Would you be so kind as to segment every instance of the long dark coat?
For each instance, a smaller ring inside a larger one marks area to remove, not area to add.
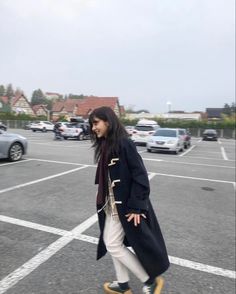
[[[160,228],[149,198],[150,189],[148,176],[141,157],[137,151],[133,142],[129,139],[123,139],[121,143],[120,152],[119,156],[110,159],[108,166],[118,213],[120,221],[123,227],[125,234],[124,245],[132,247],[139,260],[146,271],[152,279],[166,271],[169,266],[169,262],[165,244]],[[99,259],[106,254],[107,250],[103,240],[103,233],[106,215],[103,210],[98,213],[99,224],[101,232],[98,245],[97,255],[97,259]],[[133,221],[128,222],[125,215],[130,212],[146,213],[146,219],[141,218],[141,222],[136,228]]]

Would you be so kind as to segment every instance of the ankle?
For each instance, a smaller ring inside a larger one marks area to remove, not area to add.
[[[144,284],[144,285],[149,286],[153,285],[155,282],[155,278],[149,278]]]
[[[128,282],[122,283],[118,282],[119,286],[122,291],[125,291],[130,289]]]

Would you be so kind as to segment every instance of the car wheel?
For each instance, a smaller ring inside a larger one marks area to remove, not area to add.
[[[47,128],[46,130],[45,126],[42,130],[42,132],[47,132]]]
[[[69,139],[67,137],[63,137],[65,141],[66,140]]]
[[[36,132],[36,130],[32,130],[32,132]]]
[[[78,137],[78,139],[79,141],[84,140],[84,133],[80,133]]]
[[[13,161],[17,161],[21,159],[23,154],[23,148],[21,144],[19,143],[13,143],[10,148],[9,151],[9,160],[13,162]]]

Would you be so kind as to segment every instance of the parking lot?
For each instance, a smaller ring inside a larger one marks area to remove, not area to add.
[[[90,141],[53,141],[53,133],[36,133],[26,130],[14,130],[28,138],[29,144],[28,153],[23,160],[13,164],[0,159],[0,294],[68,294],[85,293],[92,294],[103,293],[102,286],[104,281],[115,279],[111,258],[108,256],[96,262],[96,248],[98,229],[95,207],[96,186],[93,184],[96,168],[93,161],[93,152]],[[161,153],[147,153],[145,147],[137,146],[149,174],[151,189],[151,199],[159,220],[166,242],[171,263],[171,267],[164,275],[166,282],[163,294],[185,294],[200,293],[204,294],[235,293],[235,140],[220,139],[216,142],[203,141],[199,138],[192,138],[192,147],[178,155]],[[141,294],[141,283],[131,276],[131,285],[135,294]]]

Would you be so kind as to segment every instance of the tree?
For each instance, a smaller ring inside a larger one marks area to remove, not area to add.
[[[15,92],[15,96],[19,96],[25,93],[18,87]]]
[[[0,85],[0,96],[4,96],[5,94],[5,89],[4,85]]]
[[[235,102],[232,102],[231,105],[231,113],[234,114],[236,113],[236,106]]]
[[[71,99],[83,99],[85,96],[82,94],[79,95],[69,94],[68,98]]]
[[[6,94],[5,95],[9,98],[9,102],[11,100],[14,95],[14,90],[12,86],[12,84],[8,84],[6,91]]]
[[[236,106],[234,102],[232,102],[230,106],[228,103],[225,103],[223,109],[223,114],[226,114],[224,115],[230,116],[235,113],[236,109]]]
[[[36,89],[38,90],[34,90],[32,94],[31,101],[32,106],[42,104],[49,104],[46,102],[48,102],[43,93],[41,89]]]

